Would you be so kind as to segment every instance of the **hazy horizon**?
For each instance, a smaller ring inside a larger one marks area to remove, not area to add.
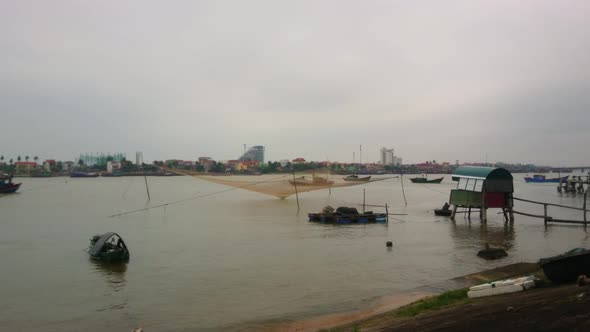
[[[353,151],[359,161],[359,145],[363,145],[363,162],[377,162],[380,147],[393,148],[405,163],[436,161],[531,163],[558,166],[590,165],[590,157],[584,152],[590,137],[587,127],[590,122],[590,42],[586,36],[590,28],[590,2],[584,1],[384,1],[174,1],[85,2],[60,0],[48,2],[24,0],[0,5],[3,28],[0,32],[0,113],[4,125],[0,153],[8,159],[28,155],[48,159],[73,160],[81,153],[125,152],[132,161],[139,150],[147,161],[176,158],[193,160],[204,155],[219,160],[237,159],[243,151],[243,144],[266,146],[266,160],[295,159],[351,162]]]

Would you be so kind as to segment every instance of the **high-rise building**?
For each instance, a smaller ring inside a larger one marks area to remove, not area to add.
[[[256,161],[262,163],[264,162],[264,154],[265,150],[264,146],[252,146],[238,159],[241,161]]]
[[[381,163],[384,165],[393,165],[395,160],[394,159],[394,149],[388,149],[384,147],[382,148],[381,149]]]

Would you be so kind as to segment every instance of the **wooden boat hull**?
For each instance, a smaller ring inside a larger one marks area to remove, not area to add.
[[[348,176],[343,178],[344,181],[364,182],[366,182],[370,181],[371,177],[371,176],[362,177],[354,176]]]
[[[452,212],[452,210],[446,209],[435,209],[434,212],[435,215],[438,216],[450,216]]]
[[[410,178],[410,181],[413,183],[432,183],[437,184],[442,182],[444,178],[444,177],[439,178],[430,180],[420,177],[416,177],[418,178]]]
[[[10,183],[6,184],[0,185],[0,193],[6,194],[7,193],[14,193],[20,188],[21,184],[22,183]]]
[[[122,239],[118,234],[111,232],[100,235],[96,235],[91,239],[91,243],[88,249],[88,253],[91,259],[107,262],[124,262],[128,261],[130,256],[128,248]],[[114,238],[120,240],[115,243],[115,242],[108,241]]]
[[[583,275],[590,276],[590,250],[581,248],[577,248],[561,255],[543,259],[539,262],[546,276],[553,282],[558,284],[572,282],[576,280],[578,276]]]

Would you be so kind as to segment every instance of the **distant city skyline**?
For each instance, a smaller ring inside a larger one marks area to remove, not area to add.
[[[138,0],[86,2],[60,0],[41,2],[7,1],[0,12],[0,114],[3,126],[0,150],[5,156],[30,155],[68,160],[87,152],[127,151],[129,157],[141,150],[146,161],[175,158],[190,159],[208,155],[218,160],[237,159],[243,152],[243,144],[266,146],[266,161],[302,157],[308,160],[352,161],[352,154],[363,145],[363,161],[378,161],[381,146],[392,147],[405,163],[436,161],[495,161],[556,166],[590,164],[590,156],[585,152],[590,138],[590,38],[590,1],[526,1],[503,0],[483,2],[464,0],[436,1],[290,1],[263,0],[255,2],[224,1],[148,2]]]

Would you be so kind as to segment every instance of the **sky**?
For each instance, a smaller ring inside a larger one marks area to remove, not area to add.
[[[380,147],[394,148],[405,164],[430,160],[456,162],[496,161],[559,166],[590,165],[590,37],[590,2],[561,0],[361,1],[334,0],[170,1],[128,0],[124,1],[0,0],[0,153],[6,158],[26,155],[73,161],[80,153],[125,152],[131,160],[139,150],[146,160],[191,159],[206,155],[218,160],[238,159],[245,144],[266,146],[266,160],[295,159],[351,162],[362,144],[363,162],[378,162]]]

